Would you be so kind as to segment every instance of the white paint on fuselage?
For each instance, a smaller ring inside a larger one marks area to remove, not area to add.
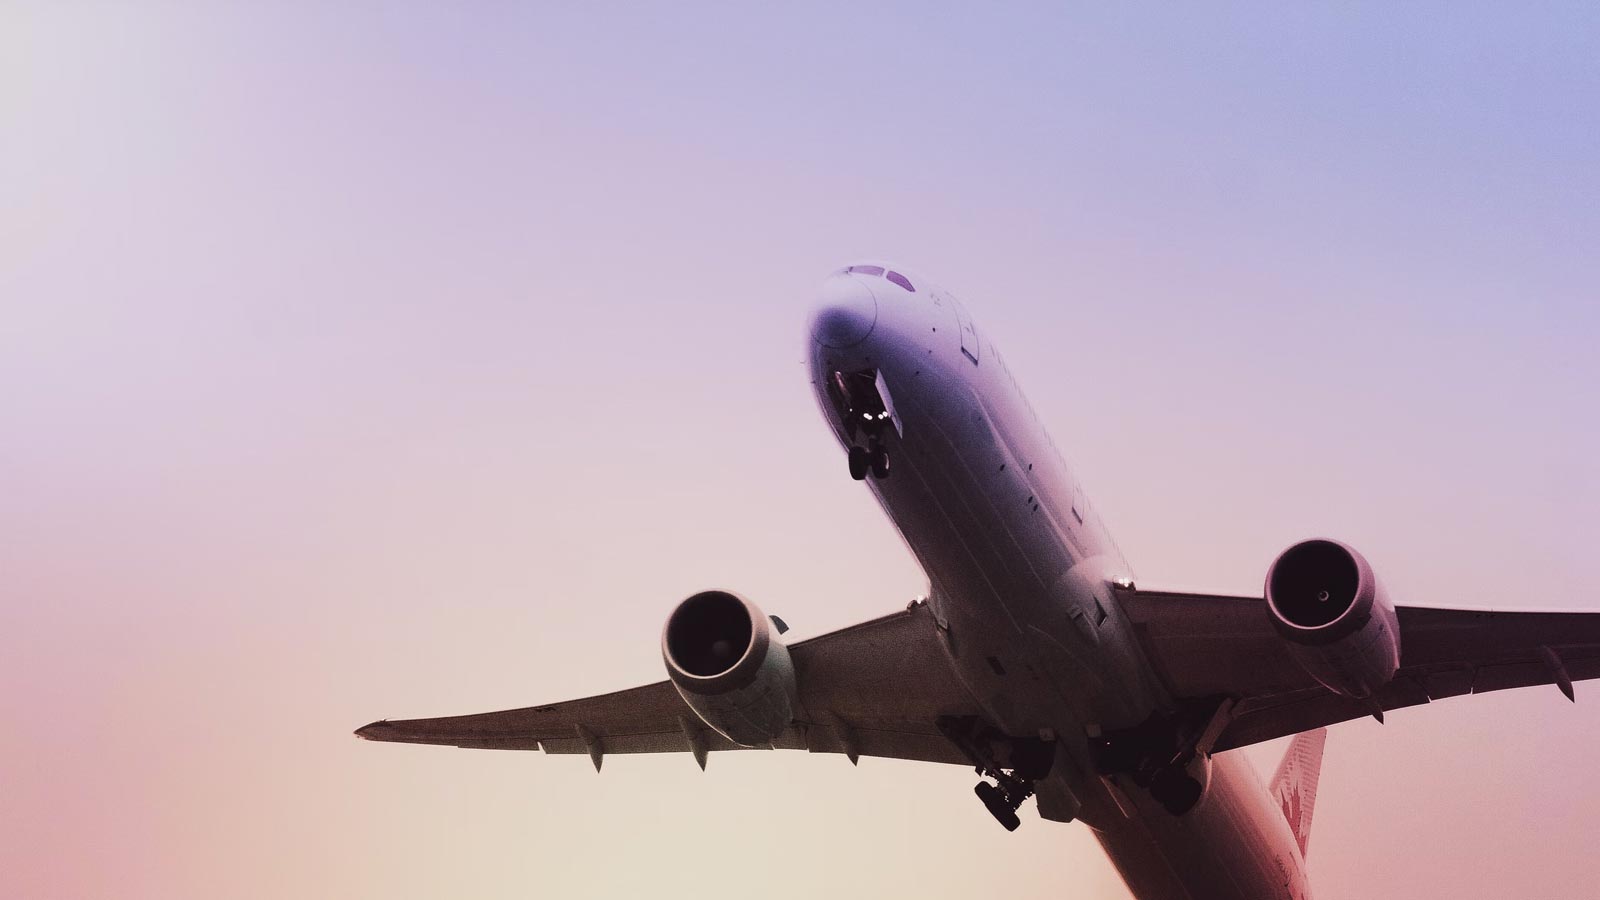
[[[1190,813],[1174,818],[1134,784],[1094,776],[1087,749],[1087,729],[1131,727],[1170,705],[1110,587],[1133,573],[994,348],[951,294],[904,268],[881,265],[908,278],[911,291],[879,275],[838,271],[825,285],[811,332],[830,335],[832,346],[810,341],[810,374],[821,409],[843,445],[851,443],[826,386],[834,373],[877,369],[892,398],[900,428],[880,432],[891,459],[890,477],[866,483],[929,577],[929,606],[947,630],[951,665],[995,726],[1012,735],[1056,734],[1068,758],[1050,774],[1082,805],[1078,816],[1091,826],[1132,891],[1140,898],[1304,898],[1309,896],[1301,856],[1286,821],[1243,757],[1234,752],[1213,758],[1205,796]]]

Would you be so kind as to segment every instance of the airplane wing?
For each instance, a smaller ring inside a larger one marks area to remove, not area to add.
[[[1320,686],[1296,664],[1272,626],[1262,598],[1127,589],[1117,593],[1153,666],[1175,697],[1229,696],[1236,700],[1231,721],[1213,748],[1219,752],[1373,714],[1374,704],[1345,698]],[[1398,606],[1401,658],[1397,676],[1376,696],[1376,705],[1387,711],[1460,695],[1536,685],[1555,685],[1571,697],[1571,682],[1600,677],[1600,612],[1497,611]]]
[[[793,749],[846,754],[853,762],[858,755],[969,765],[966,755],[940,733],[935,723],[942,716],[976,716],[981,711],[952,671],[927,605],[916,602],[903,611],[790,645],[799,693],[797,720],[771,744],[772,749]],[[604,754],[622,753],[689,752],[704,768],[707,751],[745,749],[706,727],[667,680],[622,691],[558,703],[464,716],[375,722],[355,732],[367,740],[482,748],[589,754],[598,770]]]

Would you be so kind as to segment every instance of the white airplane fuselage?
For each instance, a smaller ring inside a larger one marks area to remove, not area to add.
[[[1142,900],[1177,898],[1309,898],[1303,857],[1288,822],[1245,758],[1235,752],[1197,760],[1206,787],[1197,806],[1174,816],[1124,776],[1100,774],[1091,757],[1090,735],[1135,726],[1172,705],[1119,605],[1113,585],[1133,579],[1131,570],[995,349],[952,295],[904,268],[864,264],[830,275],[811,323],[810,371],[820,407],[844,447],[863,446],[869,434],[888,457],[888,475],[864,480],[928,576],[928,604],[943,632],[951,666],[997,729],[1013,735],[1054,738],[1058,760],[1038,789],[1040,813],[1052,819],[1080,819],[1090,826],[1133,893]],[[885,405],[875,421],[847,422],[838,397],[839,378],[874,378]]]

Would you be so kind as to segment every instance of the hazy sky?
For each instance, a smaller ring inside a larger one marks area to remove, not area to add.
[[[826,271],[861,255],[899,259],[953,288],[1000,346],[1146,584],[1252,592],[1276,552],[1309,535],[1337,536],[1364,550],[1401,603],[1600,607],[1600,361],[1600,14],[1595,5],[1082,6],[1019,7],[485,4],[409,9],[377,5],[0,5],[0,895],[19,898],[476,898],[678,896],[1126,897],[1086,829],[1037,820],[1008,836],[978,805],[969,769],[797,754],[718,754],[703,775],[689,757],[613,757],[597,777],[585,758],[363,744],[349,731],[375,718],[471,712],[557,700],[659,679],[658,631],[675,601],[707,586],[741,591],[809,636],[901,607],[925,582],[818,418],[802,368],[805,310]],[[1320,898],[1583,895],[1595,884],[1600,685],[1580,684],[1575,708],[1551,688],[1459,699],[1332,729],[1309,865]],[[1280,746],[1246,752],[1269,771]]]

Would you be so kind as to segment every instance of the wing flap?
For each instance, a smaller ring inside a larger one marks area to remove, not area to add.
[[[677,731],[638,733],[597,737],[601,752],[606,755],[618,754],[690,752],[694,749],[687,732]],[[540,741],[539,748],[548,754],[588,754],[592,751],[584,738],[573,736]],[[718,751],[744,749],[712,730],[699,726],[697,718],[690,727],[698,727],[700,740],[704,740],[706,749]],[[776,742],[774,748],[782,749]]]
[[[1289,693],[1319,686],[1289,655],[1282,639],[1271,627],[1265,602],[1262,598],[1120,588],[1116,594],[1155,670],[1176,696],[1189,697],[1224,695],[1239,697]]]

